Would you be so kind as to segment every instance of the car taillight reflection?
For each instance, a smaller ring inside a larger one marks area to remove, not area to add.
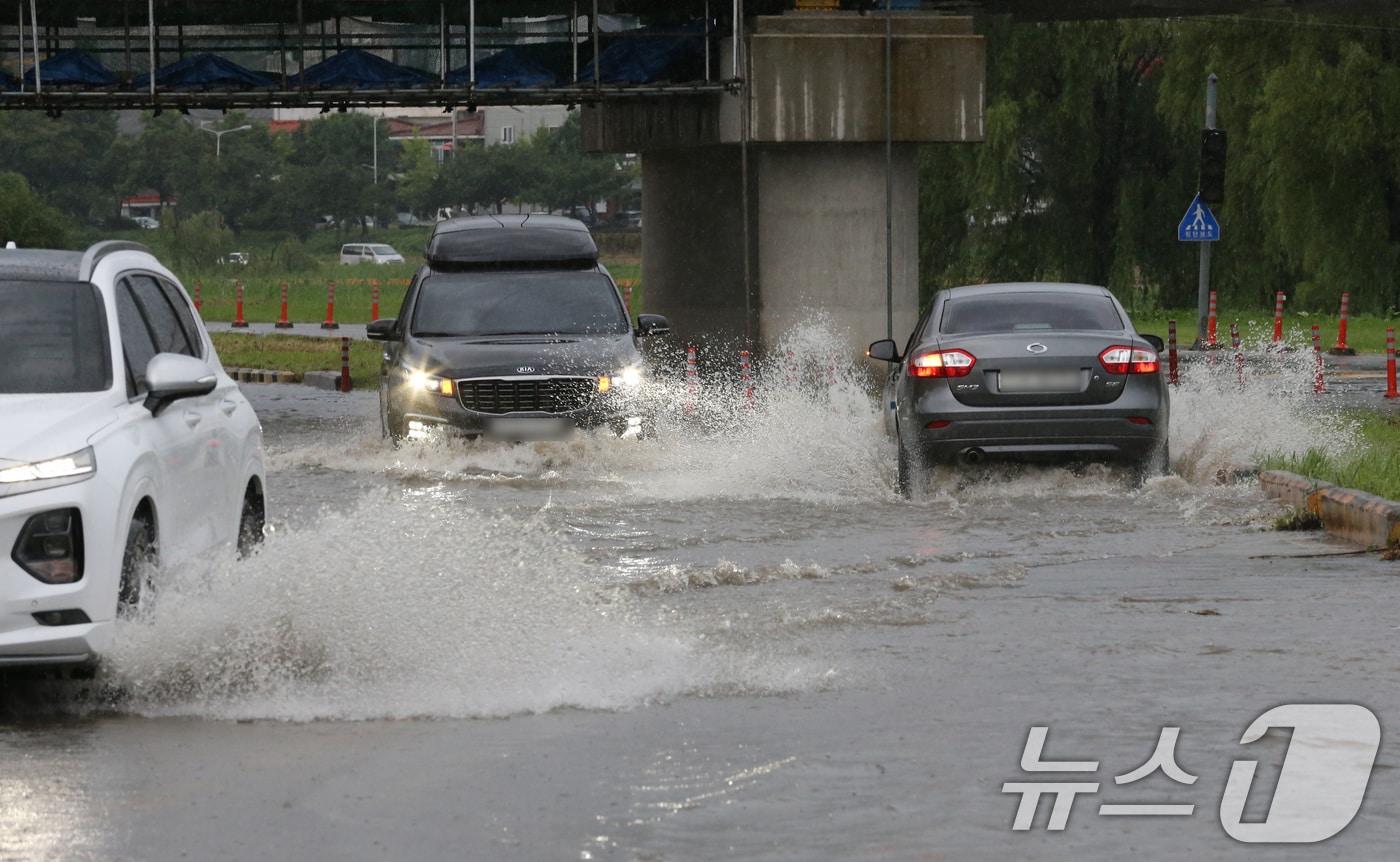
[[[1105,349],[1099,356],[1100,363],[1108,373],[1117,375],[1130,374],[1150,374],[1159,372],[1160,364],[1158,355],[1151,350],[1124,346],[1116,346]]]
[[[925,378],[955,378],[968,376],[976,362],[975,357],[965,351],[956,349],[943,351],[933,351],[915,354],[910,357],[908,369],[911,376]]]

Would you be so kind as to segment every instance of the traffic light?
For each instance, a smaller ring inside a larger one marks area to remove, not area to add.
[[[1199,196],[1202,202],[1213,205],[1223,203],[1225,191],[1225,177],[1227,142],[1226,131],[1219,129],[1206,129],[1202,131],[1199,182]]]

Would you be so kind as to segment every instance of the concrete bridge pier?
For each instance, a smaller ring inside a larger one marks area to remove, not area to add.
[[[859,355],[870,341],[887,336],[906,337],[918,314],[918,145],[930,142],[981,141],[985,74],[984,46],[967,18],[914,14],[894,15],[891,54],[892,135],[886,134],[886,20],[881,14],[793,13],[747,21],[743,55],[746,84],[737,94],[611,102],[584,108],[584,144],[591,151],[641,153],[643,210],[643,296],[646,310],[669,316],[677,345],[698,344],[718,352],[774,348],[793,328],[821,321],[834,331],[844,355]],[[887,267],[887,174],[892,225],[892,267]]]

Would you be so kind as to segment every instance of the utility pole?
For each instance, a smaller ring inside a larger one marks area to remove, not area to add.
[[[1198,316],[1197,336],[1194,345],[1194,349],[1202,349],[1206,342],[1206,334],[1208,327],[1211,252],[1213,243],[1208,241],[1199,243]],[[1205,129],[1212,130],[1216,128],[1217,118],[1217,92],[1218,76],[1212,72],[1207,78]]]

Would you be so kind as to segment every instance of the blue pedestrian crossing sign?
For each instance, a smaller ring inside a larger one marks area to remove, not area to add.
[[[1220,225],[1207,206],[1201,202],[1199,195],[1196,195],[1178,227],[1178,240],[1185,242],[1209,242],[1218,241],[1220,237]]]

